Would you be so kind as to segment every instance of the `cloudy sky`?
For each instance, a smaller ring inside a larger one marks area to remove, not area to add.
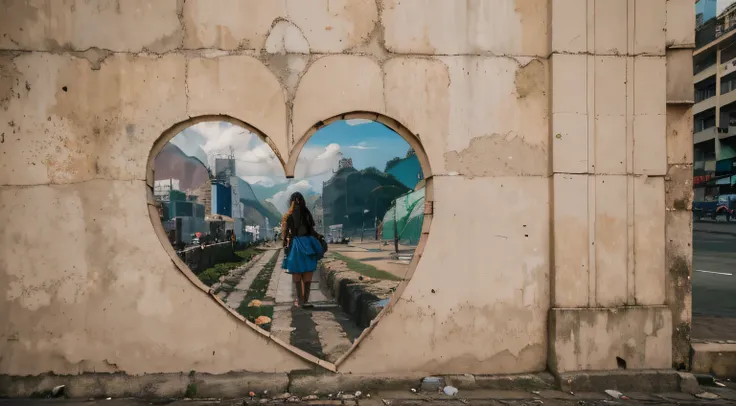
[[[197,124],[183,131],[170,141],[178,147],[186,154],[196,158],[213,168],[215,159],[219,157],[224,158],[232,152],[236,161],[236,174],[251,184],[260,184],[266,186],[289,183],[285,190],[273,196],[271,200],[279,210],[285,210],[288,198],[295,191],[321,193],[323,182],[329,179],[338,167],[339,158],[344,157],[352,158],[355,169],[362,169],[373,166],[382,171],[387,161],[396,156],[403,157],[409,148],[408,144],[396,133],[379,123],[366,120],[337,121],[325,127],[314,134],[303,148],[295,169],[295,179],[285,180],[282,166],[269,146],[256,135],[243,128],[224,122],[209,122]]]

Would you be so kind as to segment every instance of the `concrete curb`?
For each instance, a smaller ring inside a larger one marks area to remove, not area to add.
[[[359,328],[367,328],[384,307],[376,305],[381,299],[373,293],[367,290],[365,285],[359,281],[345,277],[339,272],[320,265],[320,275],[321,281],[345,313],[351,316],[353,320]]]
[[[261,396],[267,390],[270,397],[285,393],[299,396],[336,394],[341,391],[348,393],[358,391],[369,393],[392,391],[411,393],[409,389],[415,389],[421,393],[433,394],[446,385],[452,385],[462,391],[522,391],[526,393],[559,389],[565,392],[591,392],[600,393],[607,389],[615,389],[623,392],[658,393],[684,392],[692,394],[700,392],[697,381],[691,374],[672,371],[612,371],[565,374],[555,377],[548,373],[505,375],[439,375],[428,384],[422,377],[414,375],[387,375],[331,374],[309,370],[277,373],[232,372],[220,375],[201,373],[167,373],[132,376],[121,373],[87,373],[78,375],[0,376],[0,398],[46,397],[56,385],[65,385],[64,396],[81,399],[110,397],[117,398],[213,398],[228,399],[247,398],[251,390]]]
[[[692,359],[692,371],[695,373],[712,374],[720,378],[725,378],[736,379],[736,344],[708,343],[692,343],[693,354]]]
[[[251,391],[260,393],[265,390],[275,393],[285,392],[290,381],[286,373],[263,373],[233,372],[221,375],[186,373],[181,372],[138,375],[129,375],[121,373],[86,373],[78,375],[60,375],[46,374],[34,376],[18,376],[0,375],[0,397],[45,397],[55,386],[65,385],[64,392],[66,396],[73,398],[111,397],[116,398],[132,397],[143,398],[180,398],[185,396],[198,397],[244,397]]]
[[[320,395],[335,394],[340,391],[347,392],[354,392],[359,390],[365,393],[383,390],[408,390],[411,388],[418,388],[422,377],[418,376],[387,376],[352,374],[325,374],[303,373],[297,372],[290,374],[290,383],[288,389],[288,393],[302,396],[315,394]]]
[[[657,393],[678,392],[685,388],[689,388],[695,378],[690,374],[679,373],[674,370],[622,370],[618,371],[583,372],[565,373],[556,376],[557,387],[566,392],[598,392],[609,389],[618,390],[622,392]]]

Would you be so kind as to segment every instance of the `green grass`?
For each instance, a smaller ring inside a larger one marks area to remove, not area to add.
[[[228,274],[231,270],[240,266],[251,259],[263,250],[253,247],[246,248],[248,249],[235,252],[236,256],[240,258],[240,260],[236,262],[226,262],[217,264],[211,268],[207,269],[198,275],[199,279],[208,286],[212,286],[214,283],[218,282],[220,277]]]
[[[388,272],[380,270],[371,265],[366,264],[358,260],[346,256],[336,252],[332,252],[331,255],[336,259],[345,262],[349,269],[362,275],[371,278],[395,281],[400,281],[400,278]]]
[[[278,250],[271,259],[265,264],[263,268],[255,278],[252,283],[245,297],[239,306],[237,310],[241,315],[251,322],[255,322],[255,319],[260,316],[266,316],[273,320],[274,306],[247,307],[252,300],[264,300],[279,254]],[[270,325],[264,329],[270,330]]]

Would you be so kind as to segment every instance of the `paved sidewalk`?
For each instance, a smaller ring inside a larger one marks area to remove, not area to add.
[[[444,405],[449,406],[482,405],[528,405],[552,406],[635,405],[736,405],[736,390],[728,388],[704,388],[710,393],[717,394],[718,399],[703,399],[684,393],[654,394],[642,394],[632,393],[626,394],[629,399],[614,399],[604,393],[577,393],[573,394],[550,390],[537,392],[481,390],[471,391],[460,391],[457,396],[415,394],[408,391],[396,391],[373,393],[370,398],[352,399],[337,400],[333,397],[314,400],[301,400],[297,398],[274,400],[249,399],[223,400],[214,399],[206,400],[147,400],[135,399],[87,400],[0,399],[0,406],[47,406],[51,405],[66,406],[133,406],[156,405],[183,406],[206,406],[217,405],[228,406],[289,404],[287,405],[364,406]]]

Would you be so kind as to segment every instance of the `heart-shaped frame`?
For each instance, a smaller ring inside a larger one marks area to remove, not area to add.
[[[187,119],[170,127],[155,141],[148,158],[146,175],[148,211],[155,233],[174,264],[185,277],[198,289],[209,296],[231,315],[239,320],[256,332],[305,360],[333,372],[337,372],[340,365],[352,354],[380,320],[390,313],[393,306],[403,293],[411,279],[421,259],[431,225],[433,200],[432,174],[427,155],[419,139],[398,121],[379,113],[360,111],[337,115],[317,123],[291,145],[289,152],[288,159],[284,160],[274,142],[264,133],[257,128],[239,119],[225,115],[204,115]],[[424,175],[425,183],[425,208],[421,236],[405,278],[398,285],[389,302],[355,340],[350,348],[338,359],[333,363],[321,359],[277,338],[270,333],[258,327],[222,301],[209,286],[205,285],[178,256],[170,244],[157,210],[153,193],[154,177],[154,162],[156,157],[170,140],[185,129],[202,122],[226,122],[243,128],[255,134],[269,146],[281,163],[287,180],[293,178],[299,155],[311,136],[320,129],[336,121],[362,119],[374,121],[383,124],[400,136],[414,149]]]

